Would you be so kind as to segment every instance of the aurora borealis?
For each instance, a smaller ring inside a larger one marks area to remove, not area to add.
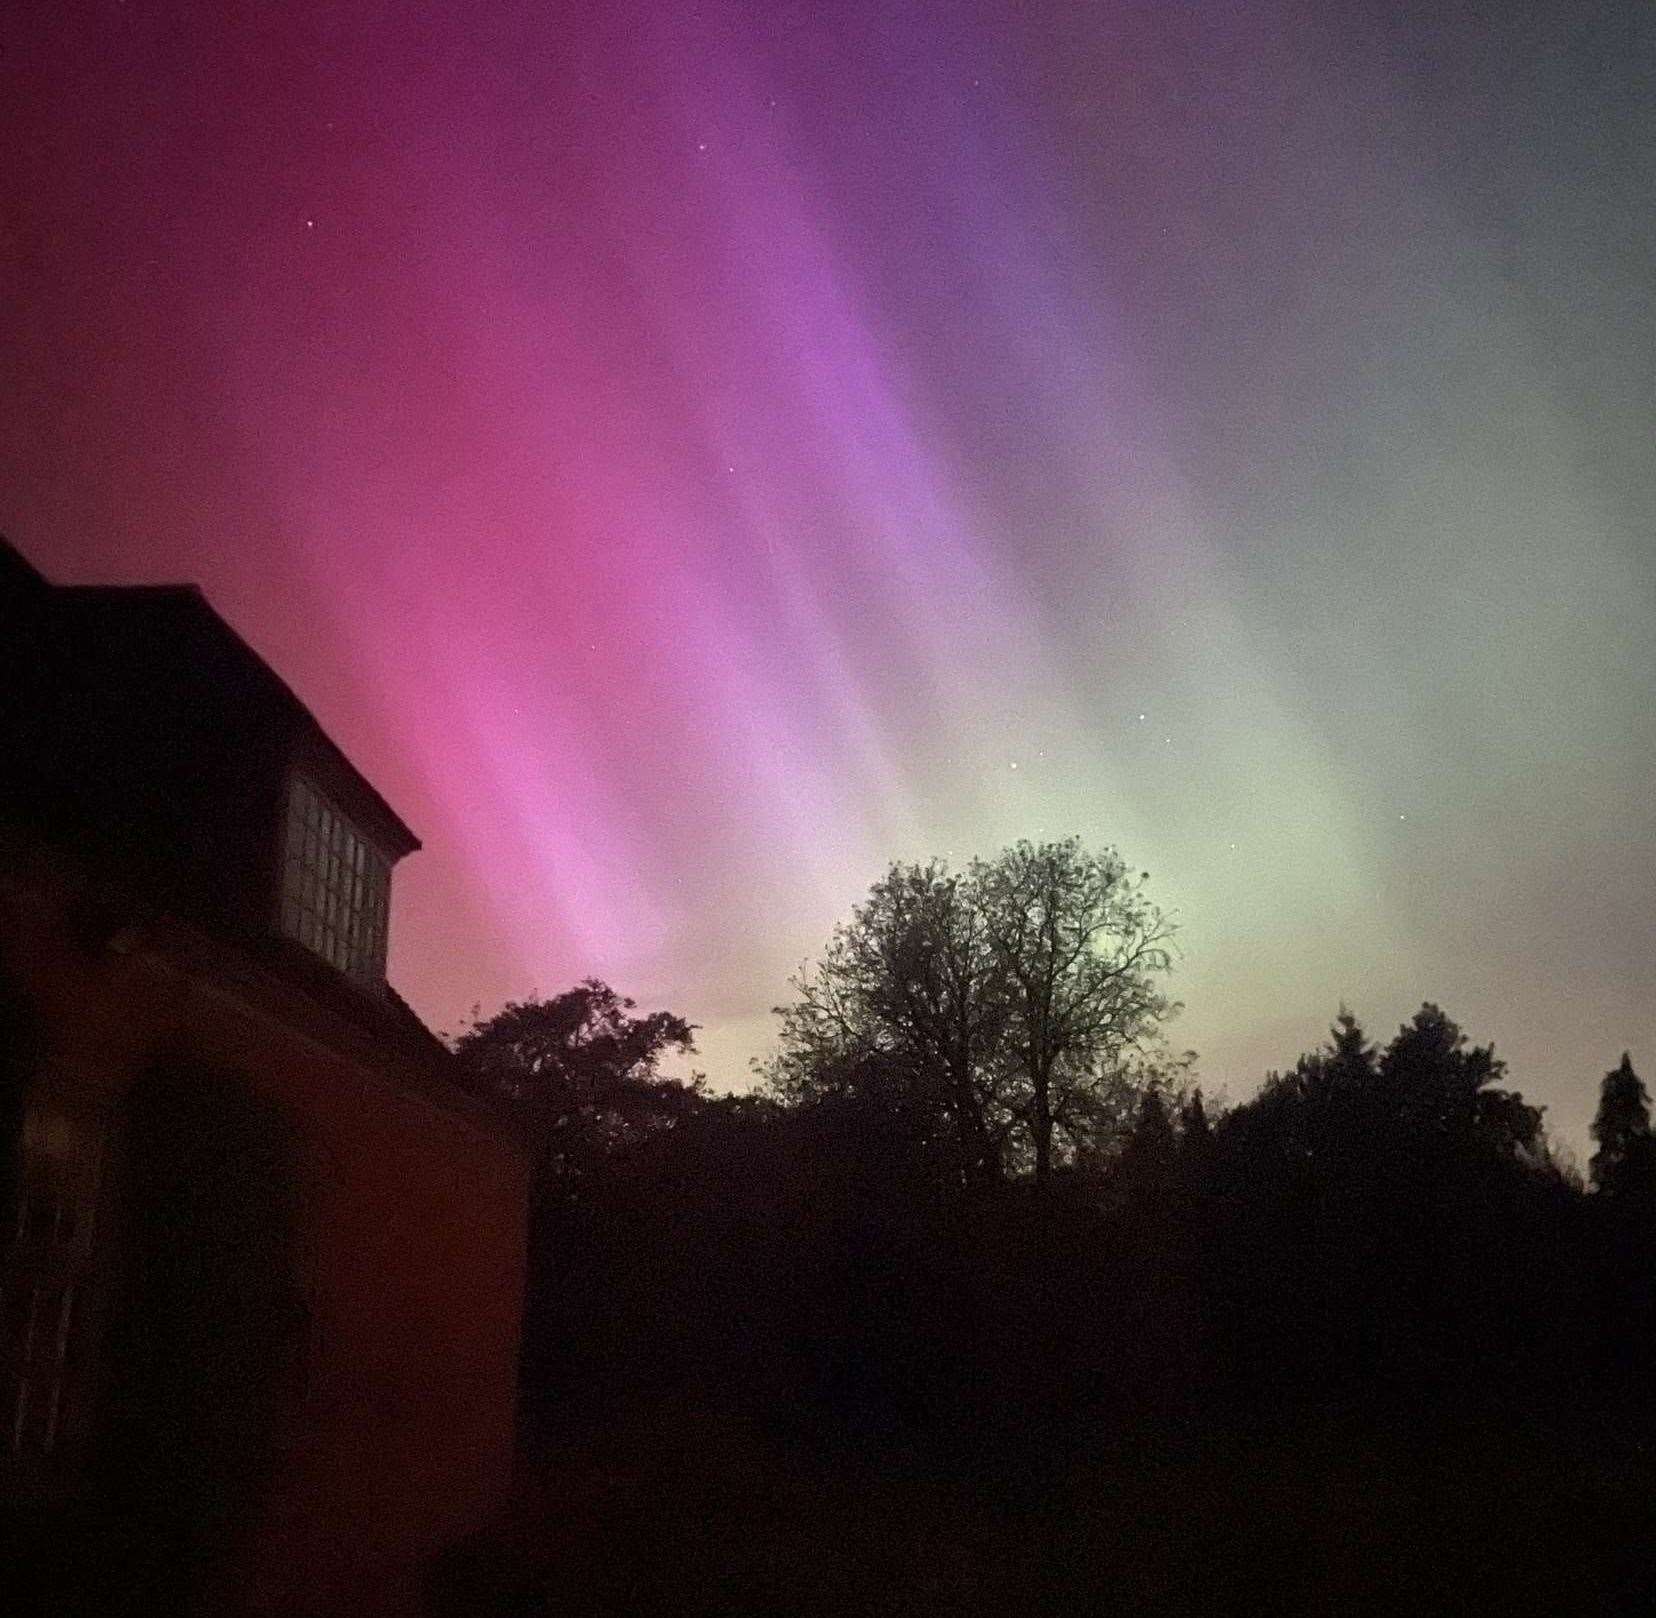
[[[176,6],[109,0],[8,16],[0,68],[0,530],[62,582],[196,580],[425,839],[397,876],[391,977],[434,1026],[591,974],[703,1025],[701,1062],[716,1086],[743,1082],[791,973],[893,859],[989,852],[1022,835],[1118,844],[1181,922],[1176,1039],[1233,1098],[1317,1040],[1344,998],[1379,1038],[1430,997],[1511,1061],[1514,1080],[1579,1151],[1599,1078],[1624,1050],[1656,1069],[1656,21],[1650,7],[1327,4]]]

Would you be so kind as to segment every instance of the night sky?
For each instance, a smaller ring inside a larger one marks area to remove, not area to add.
[[[1430,997],[1512,1061],[1514,1079],[1580,1153],[1599,1078],[1626,1046],[1656,1080],[1656,15],[1650,4],[774,4],[108,4],[6,8],[0,48],[0,529],[61,582],[196,580],[426,841],[397,875],[391,977],[434,1026],[593,974],[704,1025],[700,1063],[717,1087],[745,1083],[789,976],[894,858],[990,853],[1021,835],[1117,844],[1182,925],[1175,1039],[1234,1100],[1320,1038],[1343,997],[1381,1037]]]

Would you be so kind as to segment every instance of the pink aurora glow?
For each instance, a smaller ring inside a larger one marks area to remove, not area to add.
[[[59,578],[197,579],[425,838],[398,878],[393,978],[435,1024],[591,973],[700,1022],[714,1079],[740,1083],[787,978],[891,858],[986,851],[1025,834],[1119,843],[1184,920],[1183,1037],[1235,1093],[1314,1039],[1344,996],[1384,1032],[1428,994],[1513,1057],[1519,1081],[1577,1130],[1598,1072],[1656,1030],[1628,940],[1650,937],[1654,879],[1633,852],[1653,829],[1648,663],[1655,599],[1632,513],[1650,509],[1625,231],[1651,181],[1564,120],[1588,69],[1547,37],[1487,42],[1453,17],[1426,50],[1372,5],[1312,27],[1292,5],[432,7],[396,15],[314,2],[272,7],[39,9],[10,23],[0,107],[5,270],[26,315],[8,334],[0,527]],[[1562,908],[1575,943],[1564,974],[1532,952],[1517,918]],[[1606,68],[1589,88],[1604,120],[1638,117],[1632,89]],[[1527,101],[1493,95],[1526,50],[1536,67]],[[1524,323],[1538,301],[1559,311],[1545,344]],[[1563,897],[1585,869],[1597,905]]]

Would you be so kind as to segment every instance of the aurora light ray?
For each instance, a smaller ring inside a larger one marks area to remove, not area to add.
[[[318,0],[246,17],[93,7],[22,19],[0,65],[4,282],[24,316],[6,331],[0,525],[52,573],[69,578],[196,578],[426,839],[399,877],[392,976],[435,1024],[591,973],[699,1021],[714,1082],[741,1082],[787,976],[892,858],[984,852],[1025,834],[1117,842],[1182,918],[1182,1041],[1236,1094],[1314,1039],[1343,997],[1381,1034],[1429,994],[1513,1059],[1515,1079],[1578,1138],[1598,1072],[1656,1036],[1656,658],[1652,344],[1656,129],[1637,80],[1656,22],[1609,3],[1527,22],[1449,3],[1427,25],[1376,4],[821,6],[483,8],[353,20]]]

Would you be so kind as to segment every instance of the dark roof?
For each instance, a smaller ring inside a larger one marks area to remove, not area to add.
[[[43,592],[50,588],[48,581],[23,555],[0,535],[0,592]]]
[[[420,846],[414,833],[336,745],[292,690],[192,586],[59,586],[51,584],[12,547],[0,540],[0,809],[6,818],[76,857],[84,866],[151,895],[151,905],[245,939],[271,932],[282,880],[278,864],[290,777],[303,773],[392,864]]]
[[[210,644],[220,655],[240,661],[250,677],[258,682],[269,702],[282,708],[299,735],[324,754],[355,802],[343,806],[377,838],[390,858],[396,860],[421,848],[420,840],[366,777],[359,772],[291,688],[212,605],[205,593],[193,584],[171,585],[112,586],[102,585],[49,586],[61,617],[87,631],[100,619],[115,613],[142,622],[159,634],[182,634],[186,647],[194,637],[200,650]]]

